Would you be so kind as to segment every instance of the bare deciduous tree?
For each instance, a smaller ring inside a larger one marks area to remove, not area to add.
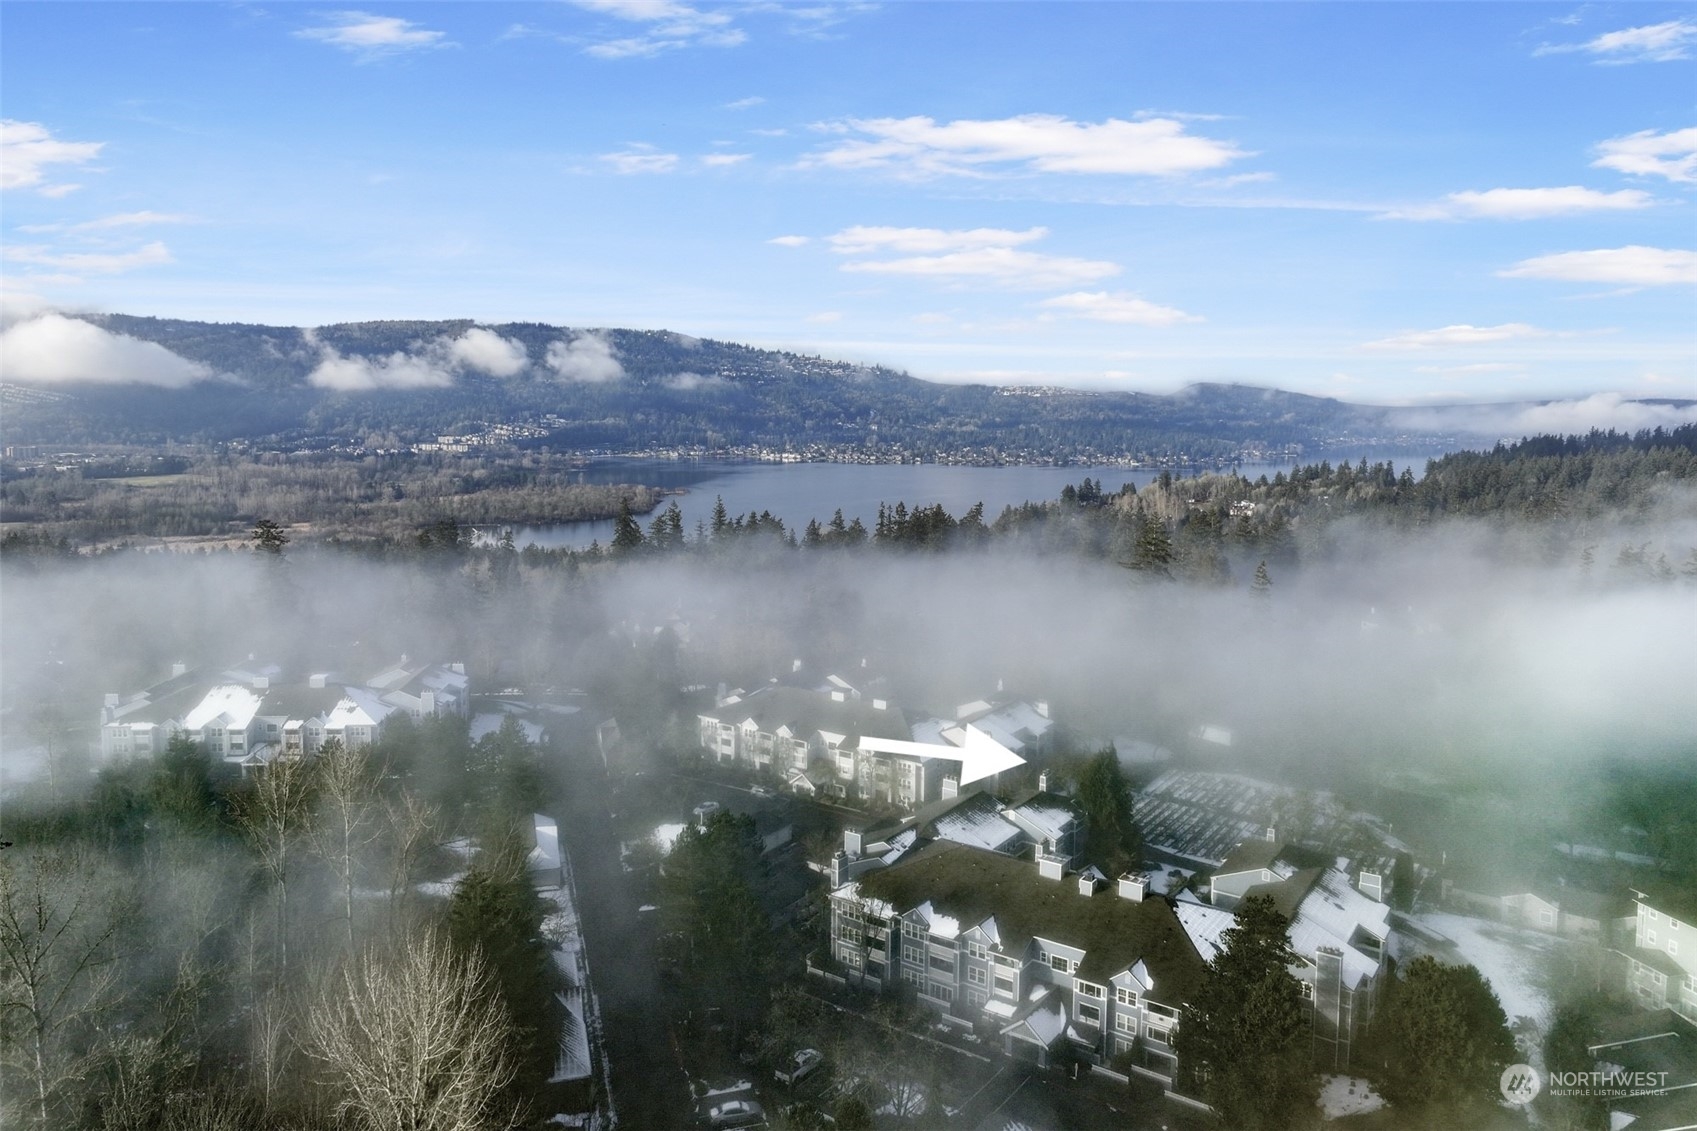
[[[391,912],[397,915],[404,910],[411,887],[412,875],[425,851],[437,843],[439,828],[439,811],[409,791],[403,790],[397,800],[386,802],[390,856],[389,896]]]
[[[28,1081],[33,1119],[47,1126],[60,1086],[79,1072],[83,1058],[72,1050],[77,1032],[89,1026],[118,999],[118,940],[131,912],[131,901],[97,863],[73,851],[0,859],[0,1054]]]
[[[375,812],[378,801],[375,776],[363,749],[348,747],[333,737],[321,746],[317,756],[318,812],[312,831],[313,846],[334,871],[341,891],[348,955],[355,953],[355,878],[362,852],[382,834]]]
[[[300,842],[307,830],[314,784],[312,767],[301,759],[281,758],[263,767],[251,791],[238,799],[237,816],[276,892],[276,936],[279,977],[286,975],[289,961],[288,939],[289,885],[297,860]]]
[[[337,1115],[371,1131],[469,1131],[510,1125],[513,1113],[500,1111],[502,1091],[514,1077],[513,1029],[486,968],[480,957],[457,958],[444,938],[427,931],[389,951],[370,951],[350,962],[310,1012],[307,1025],[308,1051],[325,1065],[326,1076],[337,1096]]]

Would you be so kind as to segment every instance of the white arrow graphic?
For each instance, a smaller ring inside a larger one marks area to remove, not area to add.
[[[962,765],[960,782],[962,786],[1024,764],[1025,760],[1004,746],[990,735],[967,723],[963,746],[959,747],[864,736],[859,739],[859,749],[867,752],[895,754],[928,759],[942,758],[960,761]]]

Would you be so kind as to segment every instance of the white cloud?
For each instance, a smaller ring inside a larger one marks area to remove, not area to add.
[[[950,252],[992,247],[1012,247],[1039,240],[1048,235],[1048,228],[1036,227],[1022,231],[989,228],[946,230],[930,228],[903,228],[880,226],[852,226],[826,238],[833,251],[850,255],[889,252],[916,254]]]
[[[1156,304],[1126,292],[1075,292],[1043,300],[1038,306],[1085,319],[1122,324],[1148,326],[1167,326],[1187,322],[1200,322],[1201,318],[1173,307]]]
[[[1248,155],[1233,143],[1189,134],[1185,123],[1171,117],[1082,123],[1051,114],[1030,114],[996,120],[959,120],[941,124],[929,117],[854,119],[817,127],[837,134],[858,135],[808,158],[803,165],[885,171],[907,176],[965,175],[982,176],[1012,166],[1028,171],[1050,173],[1173,176],[1219,168]]]
[[[562,380],[584,383],[603,383],[618,380],[624,376],[624,371],[609,340],[602,334],[595,332],[585,332],[569,342],[562,340],[550,343],[546,355],[546,363]]]
[[[1041,254],[1004,247],[985,247],[933,256],[918,256],[889,260],[856,261],[844,264],[841,269],[847,272],[912,276],[947,281],[979,280],[1020,289],[1045,289],[1092,282],[1120,273],[1120,266],[1110,262]]]
[[[1515,220],[1538,219],[1591,212],[1634,210],[1650,206],[1655,202],[1647,193],[1637,190],[1600,191],[1577,186],[1542,188],[1508,188],[1450,193],[1439,203],[1387,211],[1382,218],[1414,220],[1477,219]]]
[[[1214,178],[1198,181],[1199,186],[1213,188],[1228,188],[1244,184],[1265,183],[1277,180],[1277,174],[1269,171],[1260,171],[1232,175],[1220,178]]]
[[[1472,346],[1550,336],[1550,332],[1524,323],[1506,323],[1494,326],[1476,326],[1468,324],[1451,325],[1431,330],[1403,332],[1386,338],[1364,343],[1361,348],[1371,350],[1396,351],[1409,351],[1439,348]]]
[[[806,316],[805,321],[816,324],[830,324],[840,322],[843,316],[840,311],[825,311],[812,314]]]
[[[726,379],[719,375],[704,375],[692,372],[682,372],[662,378],[663,387],[677,391],[694,391],[719,389],[728,385]]]
[[[708,167],[726,167],[735,165],[750,159],[753,154],[743,153],[719,153],[706,155],[701,158],[702,164]]]
[[[600,155],[600,160],[608,164],[620,175],[668,173],[675,169],[679,161],[678,154],[659,152],[652,145],[633,143],[621,152]]]
[[[524,370],[529,364],[528,353],[523,343],[515,339],[505,338],[491,330],[480,327],[473,327],[460,337],[445,343],[446,354],[452,362],[465,368],[480,371],[496,377],[511,377]]]
[[[194,218],[180,214],[170,214],[146,211],[117,214],[73,224],[20,225],[19,231],[30,233],[73,232],[99,231],[119,228],[191,223]]]
[[[1697,283],[1697,251],[1665,249],[1633,245],[1621,248],[1566,252],[1530,258],[1499,272],[1499,277],[1532,278],[1642,286]]]
[[[0,189],[32,188],[49,197],[63,196],[79,187],[74,185],[44,185],[45,170],[51,165],[82,165],[98,156],[105,142],[70,142],[54,138],[50,130],[39,123],[0,118]]]
[[[1660,426],[1670,427],[1697,422],[1697,406],[1679,406],[1631,401],[1618,393],[1600,393],[1581,399],[1555,402],[1529,407],[1517,413],[1501,431],[1505,434],[1531,434],[1546,433],[1583,434],[1594,428],[1633,431]]]
[[[1540,55],[1581,52],[1593,55],[1596,63],[1609,64],[1676,61],[1690,58],[1689,46],[1697,42],[1697,21],[1679,19],[1656,24],[1624,29],[1603,34],[1584,43],[1574,44],[1543,45],[1534,53]]]
[[[732,25],[732,17],[725,12],[703,11],[674,0],[571,0],[576,6],[601,15],[646,25],[641,35],[614,38],[593,44],[585,49],[588,54],[607,59],[645,57],[694,45],[733,47],[746,41],[746,34]]]
[[[9,380],[47,384],[83,382],[150,385],[178,389],[212,376],[212,370],[204,364],[188,360],[158,344],[115,333],[79,319],[49,313],[10,325],[0,336],[0,365]]]
[[[78,183],[60,183],[41,187],[37,190],[40,195],[53,199],[59,199],[81,190],[83,186]]]
[[[308,344],[317,348],[320,354],[319,364],[308,374],[308,382],[317,387],[350,392],[448,387],[453,384],[454,375],[439,351],[426,351],[417,355],[397,351],[385,357],[373,358],[355,355],[345,356],[328,344],[320,341],[313,330],[303,331]]]
[[[61,252],[39,245],[22,245],[5,248],[4,257],[15,261],[59,268],[66,271],[96,274],[116,274],[144,267],[172,263],[173,259],[164,242],[156,241],[131,251],[116,253],[92,252]]]
[[[1598,145],[1599,158],[1592,163],[1594,167],[1607,168],[1633,176],[1657,175],[1675,182],[1690,183],[1697,182],[1697,126],[1663,133],[1647,130],[1604,141]]]
[[[1522,372],[1526,369],[1524,363],[1506,362],[1493,362],[1491,363],[1477,363],[1443,366],[1414,366],[1416,372],[1437,374],[1452,379],[1459,379],[1471,375]]]
[[[449,46],[445,33],[420,27],[412,21],[396,17],[379,16],[359,11],[343,11],[330,14],[330,25],[303,29],[294,33],[297,37],[317,41],[357,54],[365,61],[412,51]]]
[[[723,109],[738,111],[752,108],[764,104],[766,99],[759,96],[750,96],[724,104]]]
[[[810,237],[799,235],[785,235],[769,239],[766,243],[784,247],[799,247],[810,243]]]

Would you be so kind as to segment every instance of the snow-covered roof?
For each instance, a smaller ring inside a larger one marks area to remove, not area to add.
[[[1358,929],[1383,942],[1390,934],[1389,907],[1371,899],[1354,888],[1346,874],[1334,868],[1322,873],[1299,905],[1290,929],[1292,948],[1310,960],[1322,946],[1342,951],[1342,969],[1347,984],[1353,989],[1376,972],[1380,964],[1378,960],[1358,949],[1353,942]]]
[[[1023,702],[1009,702],[970,720],[972,724],[995,739],[1004,746],[1016,750],[1039,738],[1054,726],[1053,720],[1041,714],[1033,705]]]
[[[183,719],[184,730],[197,731],[209,725],[220,725],[230,729],[243,730],[250,724],[262,701],[262,696],[250,687],[234,684],[224,684],[213,687]]]
[[[1235,915],[1230,911],[1211,905],[1180,900],[1175,907],[1175,913],[1190,940],[1205,961],[1211,961],[1223,946],[1221,939],[1223,932],[1235,925]]]
[[[1046,794],[1039,794],[1013,808],[1009,811],[1035,828],[1046,840],[1059,840],[1076,820],[1076,815],[1064,799]]]
[[[1066,1032],[1067,1020],[1063,1004],[1056,996],[1040,1000],[1022,1018],[1016,1014],[1016,1019],[1002,1029],[1002,1033],[1021,1039],[1031,1040],[1048,1048]]]
[[[927,901],[914,910],[924,919],[931,934],[946,938],[956,938],[960,934],[961,924],[959,919],[937,911],[931,902]]]
[[[326,729],[332,731],[340,730],[348,726],[374,726],[380,724],[395,709],[367,691],[356,687],[347,687],[344,695],[326,717]]]
[[[924,826],[925,833],[934,839],[950,841],[996,851],[1005,851],[1021,841],[1023,835],[1019,827],[1002,816],[1000,805],[992,795],[980,793],[968,795]]]

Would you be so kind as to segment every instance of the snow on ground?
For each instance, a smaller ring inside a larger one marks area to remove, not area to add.
[[[1557,937],[1496,922],[1443,912],[1425,911],[1411,917],[1415,926],[1438,938],[1432,939],[1405,932],[1401,939],[1404,961],[1425,953],[1449,963],[1463,962],[1475,965],[1492,986],[1511,1024],[1521,1017],[1540,1027],[1548,1020],[1552,1004],[1547,988],[1541,984],[1540,968],[1563,943]]]
[[[1384,1099],[1373,1091],[1366,1080],[1344,1075],[1325,1076],[1319,1102],[1325,1119],[1330,1120],[1375,1111],[1386,1105]]]
[[[658,826],[651,835],[650,839],[659,849],[663,855],[670,853],[676,841],[686,826],[681,823],[669,823]]]
[[[452,896],[460,880],[464,878],[466,872],[460,872],[441,880],[420,882],[414,885],[414,890],[423,895],[442,898],[448,898]]]

